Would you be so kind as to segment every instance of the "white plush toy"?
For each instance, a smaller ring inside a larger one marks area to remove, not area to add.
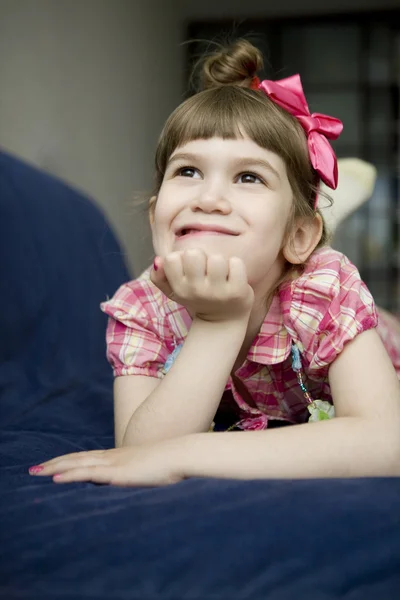
[[[321,189],[329,195],[333,200],[333,205],[329,207],[323,208],[324,204],[323,198],[321,201],[321,210],[330,233],[333,234],[340,223],[369,199],[372,195],[375,184],[377,173],[376,168],[371,164],[357,158],[344,158],[338,160],[338,186],[336,190],[331,190],[321,183]]]

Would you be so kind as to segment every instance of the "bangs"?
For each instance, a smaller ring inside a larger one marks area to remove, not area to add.
[[[297,144],[294,143],[293,126],[297,131],[300,125],[290,114],[282,110],[264,95],[259,92],[237,86],[223,86],[201,92],[188,99],[175,110],[166,123],[161,135],[156,156],[156,167],[160,176],[164,174],[169,159],[176,148],[180,147],[193,140],[217,137],[224,139],[238,139],[246,136],[261,147],[274,152],[290,163],[294,151],[298,150],[299,143],[304,152],[305,140],[304,132],[300,129]]]
[[[219,137],[225,139],[233,139],[242,137],[241,128],[243,128],[243,111],[239,109],[237,101],[237,93],[235,89],[226,87],[201,93],[178,108],[175,118],[171,122],[171,127],[169,132],[177,145],[180,146],[197,139],[208,139],[212,137]],[[179,123],[179,127],[174,127],[175,123]]]

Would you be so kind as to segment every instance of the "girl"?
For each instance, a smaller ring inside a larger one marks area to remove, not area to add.
[[[289,478],[391,476],[400,474],[400,386],[395,372],[400,370],[397,341],[382,321],[382,344],[376,307],[356,268],[343,255],[326,246],[327,235],[318,206],[320,181],[334,189],[337,183],[337,161],[328,139],[338,138],[343,125],[333,117],[309,112],[298,75],[278,82],[260,81],[255,74],[262,68],[261,54],[249,43],[243,40],[205,60],[202,76],[204,90],[184,102],[170,116],[161,135],[156,155],[157,187],[149,209],[156,258],[151,269],[118,290],[113,299],[101,305],[109,317],[107,336],[109,360],[115,372],[115,449],[65,455],[31,468],[31,474],[52,475],[56,482],[89,481],[122,485],[162,485],[188,477],[261,478]]]

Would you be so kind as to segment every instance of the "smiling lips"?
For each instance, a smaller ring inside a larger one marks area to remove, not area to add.
[[[221,226],[215,225],[190,224],[180,227],[176,232],[176,237],[179,239],[190,236],[197,235],[226,235],[235,236],[240,235],[234,231]]]

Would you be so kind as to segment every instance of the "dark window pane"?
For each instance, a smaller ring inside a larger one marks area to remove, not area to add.
[[[283,65],[288,75],[299,72],[305,84],[314,86],[327,84],[331,85],[348,83],[354,86],[359,80],[360,34],[359,26],[353,25],[340,25],[336,24],[328,25],[321,24],[312,26],[291,26],[284,28],[282,39]]]
[[[393,120],[394,116],[392,112],[392,104],[390,95],[390,91],[386,89],[378,90],[375,89],[370,92],[369,109],[369,118],[367,122],[367,130],[370,144],[374,146],[389,146],[392,134]]]
[[[339,92],[333,90],[329,92],[310,92],[307,97],[309,106],[311,112],[318,112],[336,117],[342,120],[344,124],[344,128],[340,137],[333,145],[337,151],[346,146],[351,146],[356,149],[361,147],[361,121],[360,117],[361,103],[360,93],[356,91],[343,91]],[[360,156],[358,152],[356,156]]]
[[[372,30],[370,36],[370,48],[368,66],[368,79],[370,84],[386,84],[390,83],[391,77],[391,54],[392,34],[389,28],[382,26],[378,26]]]

